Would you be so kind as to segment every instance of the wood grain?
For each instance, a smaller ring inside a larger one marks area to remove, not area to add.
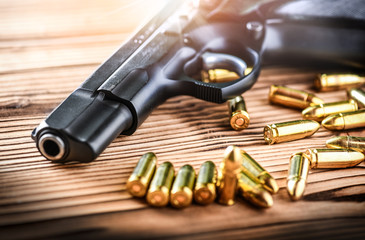
[[[291,154],[312,147],[324,147],[326,139],[336,135],[350,134],[365,137],[365,129],[357,129],[344,132],[331,132],[322,128],[310,138],[269,146],[264,144],[262,133],[265,124],[300,119],[302,115],[298,111],[268,104],[268,89],[271,84],[284,84],[294,88],[311,91],[314,74],[295,69],[265,69],[253,88],[244,94],[251,121],[249,128],[241,132],[231,130],[228,123],[228,112],[225,104],[217,105],[185,96],[172,98],[156,109],[132,136],[119,136],[93,163],[58,165],[45,160],[39,153],[30,137],[31,131],[103,61],[114,51],[146,17],[157,8],[158,0],[151,1],[141,0],[133,2],[110,0],[97,2],[89,0],[73,1],[16,0],[10,1],[1,0],[0,6],[0,143],[0,239],[78,238],[118,238],[139,239],[147,238],[170,239],[313,239],[344,239],[365,237],[365,163],[349,169],[331,169],[311,170],[304,198],[297,202],[290,201],[285,189],[288,161]],[[159,162],[172,161],[176,170],[188,162],[198,171],[200,165],[209,159],[219,165],[225,148],[233,144],[244,149],[272,174],[278,182],[280,189],[278,194],[274,196],[274,207],[264,210],[257,209],[240,199],[232,208],[215,204],[203,207],[195,204],[181,211],[170,208],[156,209],[147,206],[144,200],[131,198],[125,190],[125,183],[140,156],[149,151],[156,152]],[[328,102],[346,99],[346,92],[328,92],[316,94]]]

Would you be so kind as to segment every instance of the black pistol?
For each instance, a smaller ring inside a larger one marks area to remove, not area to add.
[[[161,11],[137,32],[130,40],[125,43],[67,98],[31,133],[41,154],[46,158],[55,162],[91,162],[120,134],[129,135],[135,131],[155,108],[169,98],[178,95],[188,95],[211,102],[221,103],[250,89],[257,80],[261,67],[272,66],[301,67],[311,69],[343,70],[355,72],[363,72],[365,68],[365,0],[300,0],[296,1],[238,0],[216,0],[206,1],[170,0]],[[225,69],[236,73],[238,78],[230,81],[209,82],[201,79],[200,72],[212,69]]]

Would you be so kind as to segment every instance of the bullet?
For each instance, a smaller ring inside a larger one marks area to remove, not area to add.
[[[365,77],[363,77],[353,74],[335,74],[329,75],[325,74],[322,74],[318,75],[314,82],[315,88],[320,91],[332,91],[360,86],[365,83]]]
[[[308,173],[309,172],[310,162],[307,156],[304,154],[300,152],[301,153],[296,153],[291,156],[289,163],[288,175],[287,180],[287,191],[289,195],[292,200],[299,200],[303,195],[305,190]]]
[[[182,166],[179,170],[174,181],[171,191],[170,202],[173,207],[178,208],[183,208],[188,206],[191,204],[193,196],[193,190],[195,179],[195,172],[192,166],[187,164],[187,165]]]
[[[245,151],[241,149],[242,158],[243,158],[241,170],[248,175],[250,175],[250,174],[260,182],[266,190],[272,193],[276,193],[278,190],[278,186],[274,178],[257,162]]]
[[[269,96],[269,100],[271,103],[285,106],[298,109],[304,109],[311,105],[315,105],[323,103],[323,100],[315,96],[314,94],[303,91],[290,88],[284,86],[272,85],[270,88]]]
[[[201,78],[203,82],[210,83],[221,83],[228,82],[239,79],[241,77],[235,72],[224,69],[211,69],[207,71],[206,70],[202,70],[201,73]]]
[[[334,148],[338,149],[341,148],[350,149],[361,152],[364,154],[365,154],[365,137],[345,136],[336,136],[338,137],[334,137],[326,141],[326,146],[329,148]]]
[[[250,120],[248,112],[247,112],[244,100],[242,96],[236,96],[236,97],[227,101],[229,110],[230,122],[231,127],[236,130],[242,130],[248,127],[249,125]]]
[[[348,149],[326,149],[308,149],[305,153],[308,157],[311,163],[311,168],[344,168],[351,167],[355,166],[365,159],[363,154],[354,150]]]
[[[128,192],[133,196],[138,197],[144,197],[147,191],[148,187],[155,171],[157,162],[157,159],[154,153],[150,152],[143,155],[138,162],[127,182],[127,183],[126,187]]]
[[[167,205],[169,201],[170,193],[170,191],[174,177],[174,169],[173,165],[169,162],[164,162],[158,167],[150,185],[147,195],[146,199],[149,205],[156,207],[162,207]]]
[[[205,161],[200,168],[197,178],[194,190],[194,200],[199,204],[206,205],[211,203],[215,200],[216,196],[216,188],[217,172],[215,164],[211,161]]]
[[[270,207],[273,205],[273,200],[271,194],[264,188],[259,180],[251,175],[252,174],[246,174],[245,172],[241,172],[238,182],[238,187],[239,191],[243,198],[244,198],[248,201],[256,206],[265,208]]]
[[[329,116],[322,121],[322,126],[329,130],[343,130],[356,128],[365,127],[365,109],[362,109],[357,111],[344,113],[334,114]]]
[[[251,73],[253,68],[251,67],[247,67],[244,72],[244,74],[245,76]]]
[[[241,171],[242,160],[242,156],[239,148],[234,146],[229,146],[225,151],[223,160],[220,165],[218,173],[217,189],[218,195],[218,203],[225,205],[234,205],[234,199],[237,187],[237,183],[239,175]]]
[[[351,88],[353,89],[349,89],[347,93],[349,99],[353,99],[357,104],[359,109],[365,108],[365,92],[361,89]]]
[[[304,119],[314,120],[317,121],[321,121],[328,116],[334,114],[346,112],[350,112],[358,110],[358,108],[357,104],[354,100],[350,99],[351,100],[345,101],[328,103],[316,105],[308,107],[302,111],[302,115]]]
[[[318,122],[310,120],[296,120],[292,121],[267,125],[264,129],[264,139],[266,143],[271,144],[290,141],[304,138],[312,135],[320,128],[320,124]]]

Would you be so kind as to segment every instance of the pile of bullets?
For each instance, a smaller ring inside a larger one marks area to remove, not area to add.
[[[328,103],[324,103],[322,99],[318,98],[314,94],[303,91],[293,89],[283,86],[272,85],[270,89],[269,96],[269,101],[274,104],[277,104],[293,108],[302,109],[302,116],[304,120],[297,122],[283,123],[268,125],[265,129],[265,141],[270,144],[298,139],[312,135],[321,126],[315,123],[320,122],[323,127],[329,130],[345,130],[354,128],[365,127],[365,93],[362,89],[351,88],[347,91],[348,95],[348,99],[344,101]],[[354,75],[329,75],[323,74],[316,78],[315,83],[316,88],[321,91],[327,91],[345,89],[348,87],[359,86],[365,82],[365,77],[361,77]],[[291,126],[291,131],[285,131]],[[288,137],[288,133],[295,133],[299,134],[291,134]],[[303,131],[300,131],[301,127],[303,125]],[[280,132],[281,128],[286,130]]]
[[[206,205],[211,203],[217,199],[218,203],[225,205],[232,205],[235,201],[235,197],[238,193],[245,199],[252,204],[259,207],[271,207],[273,204],[271,193],[276,193],[278,189],[275,179],[247,153],[234,146],[230,146],[226,150],[218,171],[215,165],[212,161],[208,161],[202,164],[197,177],[194,169],[191,165],[185,165],[181,167],[175,176],[174,166],[169,162],[163,162],[156,170],[157,158],[154,153],[147,153],[142,156],[127,182],[127,190],[132,196],[146,198],[148,204],[155,207],[161,207],[165,206],[169,203],[176,208],[183,208],[189,206],[193,200],[197,203],[202,205]]]
[[[275,179],[246,152],[234,146],[230,146],[226,150],[218,171],[212,161],[208,161],[202,164],[197,177],[194,168],[190,165],[185,165],[181,167],[175,176],[174,166],[169,162],[164,162],[156,170],[157,158],[154,153],[147,153],[142,156],[127,182],[127,190],[132,196],[145,198],[150,206],[163,207],[170,203],[172,207],[181,208],[189,206],[193,200],[198,204],[205,205],[212,203],[216,198],[218,203],[225,205],[232,205],[237,193],[253,205],[260,207],[270,207],[274,204],[271,194],[277,193],[278,189]],[[348,89],[348,101],[325,103],[314,94],[282,86],[271,85],[268,99],[271,103],[302,110],[302,119],[293,121],[271,124],[264,127],[264,139],[266,143],[271,144],[296,140],[311,136],[322,126],[329,130],[343,130],[361,127],[365,127],[365,91],[353,87],[358,87],[365,83],[365,78],[354,75],[331,75],[321,74],[315,81],[315,87],[320,91],[327,91],[343,89]],[[297,200],[302,197],[305,189],[309,168],[341,168],[352,167],[363,161],[365,157],[365,137],[340,136],[327,141],[327,149],[308,149],[303,152],[295,153],[290,157],[287,181],[287,191],[292,200]],[[233,129],[242,130],[248,127],[250,120],[243,97],[238,96],[228,101],[230,124]],[[202,78],[209,82],[222,81],[229,81],[239,77],[231,72],[219,70],[202,73]]]
[[[266,126],[264,130],[264,138],[267,143],[271,144],[299,139],[313,135],[320,127],[319,121],[323,127],[329,130],[344,130],[361,127],[365,127],[365,92],[361,89],[351,88],[358,87],[365,83],[365,77],[360,77],[356,75],[347,74],[343,75],[331,75],[321,74],[315,80],[315,87],[320,91],[331,91],[343,89],[347,89],[348,100],[344,101],[328,103],[324,103],[323,100],[311,93],[282,86],[272,85],[269,94],[269,100],[271,103],[302,110],[302,116],[304,120],[273,124]],[[238,96],[228,100],[228,107],[231,127],[236,130],[242,130],[248,127],[250,122],[250,118],[246,108],[245,102],[242,96]]]
[[[302,116],[304,120],[298,120],[267,125],[264,129],[264,139],[269,144],[284,142],[299,139],[313,135],[322,126],[329,130],[343,130],[361,127],[365,127],[365,93],[362,89],[351,88],[347,91],[348,95],[348,100],[339,102],[325,103],[313,94],[283,86],[272,85],[270,89],[269,96],[269,101],[274,104],[277,104],[293,108],[302,109]],[[365,146],[365,138],[361,137],[345,136],[333,138],[327,141],[327,149],[309,149],[304,152],[294,153],[290,158],[287,182],[287,190],[291,199],[296,200],[300,199],[303,195],[308,174],[309,168],[341,168],[352,167],[364,160]],[[320,91],[329,91],[361,86],[365,82],[365,78],[354,75],[329,75],[323,74],[318,76],[315,81],[315,87]]]

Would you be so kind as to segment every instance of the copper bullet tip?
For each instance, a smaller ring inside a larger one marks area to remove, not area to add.
[[[273,199],[270,193],[266,191],[261,191],[259,195],[256,196],[255,200],[258,206],[259,205],[261,207],[268,208],[273,206]]]
[[[300,152],[292,155],[289,162],[289,165],[287,181],[287,191],[289,195],[292,200],[296,200],[300,199],[303,195],[305,190],[306,185],[306,181],[308,174],[310,166],[310,161],[306,154]]]
[[[287,184],[287,190],[289,195],[292,200],[298,200],[303,196],[305,189],[306,184],[306,180],[301,178],[291,178],[293,179],[288,179]]]
[[[311,105],[317,105],[322,104],[325,102],[323,100],[317,97],[312,97],[311,100]]]
[[[273,193],[277,193],[279,189],[279,188],[274,178],[273,178],[268,174],[263,175],[266,177],[262,178],[258,178],[261,179],[264,181],[264,185],[265,189],[266,189],[270,192]]]
[[[240,170],[240,167],[242,163],[242,159],[241,152],[239,148],[235,146],[229,146],[225,151],[224,155],[225,171],[228,172],[235,172]]]
[[[341,130],[365,127],[365,109],[360,109],[360,110],[349,112],[345,112],[331,115],[326,118],[322,121],[322,126],[330,130]]]
[[[321,125],[325,128],[329,130],[343,130],[345,126],[345,122],[342,113],[337,114],[331,115],[325,118],[321,123]]]
[[[337,149],[341,148],[352,149],[360,152],[365,153],[365,137],[347,136],[336,136],[338,137],[334,137],[326,141],[326,146],[329,148],[333,148]]]

